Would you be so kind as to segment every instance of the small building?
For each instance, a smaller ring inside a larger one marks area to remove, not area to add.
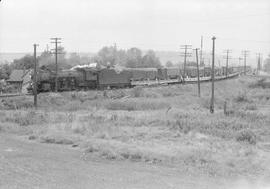
[[[12,92],[26,93],[27,91],[27,87],[31,82],[31,70],[22,70],[16,69],[12,71],[10,76],[8,80],[7,81],[6,80],[7,84],[11,85],[13,89]]]

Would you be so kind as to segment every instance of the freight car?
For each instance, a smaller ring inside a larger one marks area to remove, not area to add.
[[[109,69],[105,68],[107,69],[101,69],[98,73],[98,87],[99,89],[114,88],[124,88],[131,87],[131,82],[132,74],[130,71],[126,70],[117,71],[114,69]]]
[[[168,68],[167,69],[167,78],[170,79],[180,79],[180,77],[182,74],[180,69],[176,67],[170,67]]]
[[[139,81],[150,80],[154,80],[158,78],[158,70],[155,68],[125,68],[125,70],[131,72],[131,75],[132,81]]]

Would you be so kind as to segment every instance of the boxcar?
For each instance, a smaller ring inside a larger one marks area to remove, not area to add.
[[[130,72],[131,72],[132,76],[133,77],[131,77],[133,81],[137,81],[150,80],[155,80],[158,76],[158,72],[156,68],[126,68],[124,69]]]
[[[180,78],[181,72],[181,70],[179,68],[175,67],[171,67],[167,68],[167,75],[168,79],[175,79]]]
[[[102,89],[111,88],[118,88],[131,87],[131,79],[132,75],[130,71],[124,70],[117,72],[116,70],[112,69],[104,68],[106,69],[101,69],[98,73],[98,88]]]
[[[157,78],[161,80],[166,80],[168,77],[167,72],[167,68],[158,68],[157,71]]]

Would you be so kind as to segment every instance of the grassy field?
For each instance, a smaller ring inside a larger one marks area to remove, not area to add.
[[[247,176],[251,178],[269,179],[270,173],[270,89],[267,81],[249,77],[243,77],[235,79],[216,82],[215,89],[215,114],[209,114],[210,90],[210,83],[202,83],[202,98],[197,97],[197,85],[176,85],[145,88],[140,87],[129,89],[106,91],[99,91],[52,93],[39,94],[38,98],[39,106],[36,111],[33,107],[32,96],[16,97],[1,99],[0,106],[0,132],[12,133],[18,135],[26,136],[30,140],[35,140],[45,143],[55,143],[82,148],[84,158],[96,157],[109,159],[115,161],[139,161],[176,167],[189,174],[204,174],[215,177],[238,177]],[[226,111],[224,114],[224,105],[226,101]]]

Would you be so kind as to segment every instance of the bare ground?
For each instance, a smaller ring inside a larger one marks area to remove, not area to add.
[[[0,135],[0,188],[61,188],[65,189],[70,188],[153,188],[185,188],[189,189],[200,188],[238,188],[240,184],[249,188],[254,188],[258,187],[258,183],[254,181],[237,180],[221,178],[213,178],[202,175],[196,177],[184,173],[181,169],[172,167],[151,164],[137,163],[126,161],[109,161],[92,158],[84,158],[84,155],[76,149],[52,144],[51,145],[28,141],[21,137],[17,137],[10,135]],[[261,182],[260,187],[264,188]]]

